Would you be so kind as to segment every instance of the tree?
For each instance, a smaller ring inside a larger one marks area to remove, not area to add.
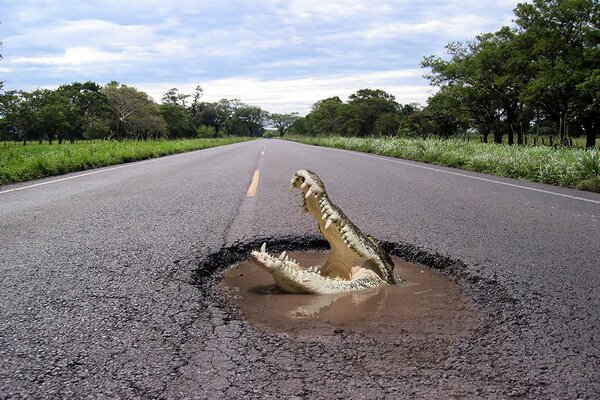
[[[68,121],[68,128],[58,138],[60,144],[65,136],[72,143],[77,139],[81,139],[91,123],[99,118],[105,117],[108,109],[107,97],[101,91],[102,87],[93,82],[89,81],[84,83],[75,82],[67,85],[62,85],[58,88],[57,92],[66,99],[65,112],[65,117]]]
[[[451,43],[446,46],[447,52],[451,57],[448,61],[435,56],[425,57],[421,66],[431,68],[431,72],[425,75],[433,84],[447,89],[443,96],[455,96],[454,102],[448,104],[460,108],[459,112],[466,113],[471,125],[477,128],[482,135],[484,143],[488,141],[489,134],[493,132],[495,143],[501,143],[504,130],[508,132],[509,144],[513,144],[515,127],[523,115],[523,105],[520,100],[527,63],[515,42],[515,34],[510,28],[502,28],[499,32],[479,35],[475,40],[464,45],[460,43]],[[522,138],[520,134],[517,141],[522,144]]]
[[[172,88],[165,92],[162,98],[162,104],[177,105],[186,108],[187,99],[191,96],[186,94],[180,93],[177,88]]]
[[[179,105],[173,104],[163,104],[159,106],[160,113],[165,121],[169,137],[172,138],[191,137],[195,135],[195,131],[193,126],[191,117],[187,110]]]
[[[117,139],[121,140],[128,136],[140,138],[150,137],[160,135],[166,132],[166,127],[163,119],[159,112],[156,104],[147,94],[129,86],[112,81],[101,89],[102,93],[106,96],[109,113],[109,122],[111,127],[115,133]]]
[[[424,113],[433,123],[433,132],[442,137],[446,138],[460,131],[465,131],[468,127],[468,119],[463,110],[459,97],[456,92],[457,86],[444,86],[437,93],[429,98]]]
[[[240,105],[234,112],[231,118],[231,126],[233,131],[240,132],[240,126],[244,127],[247,135],[255,137],[261,136],[264,131],[263,125],[267,118],[268,114],[259,107],[258,106]]]
[[[197,85],[194,90],[194,92],[191,96],[192,100],[191,104],[189,108],[189,112],[192,119],[194,121],[203,109],[205,103],[200,101],[204,93],[203,88],[199,85]]]
[[[398,129],[400,125],[401,119],[400,115],[396,113],[384,113],[380,114],[374,125],[374,131],[375,135],[380,136],[393,136],[397,134]]]
[[[341,99],[337,96],[317,101],[312,107],[311,113],[308,115],[312,124],[312,129],[318,134],[341,134],[343,122],[341,116],[341,110],[344,105]]]
[[[376,122],[382,114],[398,114],[400,106],[395,100],[394,96],[380,89],[361,89],[349,96],[346,121],[348,125],[347,130],[359,136],[366,136],[374,133]]]
[[[205,103],[201,112],[196,116],[195,121],[197,126],[201,125],[212,126],[215,130],[215,135],[218,136],[220,131],[231,116],[233,112],[233,107],[230,101],[226,99],[222,99],[214,103]]]
[[[273,113],[269,115],[269,119],[273,126],[278,130],[280,137],[283,137],[290,127],[300,118],[297,112],[287,114],[283,114]]]
[[[577,117],[586,127],[587,145],[591,146],[594,141],[598,127],[598,114],[587,106],[598,96],[590,95],[595,87],[594,81],[600,67],[600,59],[598,51],[599,41],[600,6],[597,0],[533,0],[532,3],[521,3],[515,8],[516,22],[524,42],[531,69],[531,78],[525,88],[523,99],[538,107],[552,120],[563,143],[567,138],[567,125],[575,123]],[[585,110],[591,110],[591,114]]]
[[[21,110],[24,99],[23,93],[18,91],[12,90],[13,91],[8,91],[0,95],[0,115],[2,115],[5,129],[8,135],[16,140],[22,140],[25,146],[27,139],[28,139],[26,135],[27,129],[24,125],[22,119]]]

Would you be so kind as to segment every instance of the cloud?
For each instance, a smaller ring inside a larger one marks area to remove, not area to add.
[[[74,66],[88,66],[93,64],[118,62],[128,58],[123,54],[119,53],[102,51],[95,48],[85,47],[66,48],[63,54],[57,55],[30,57],[16,57],[11,60],[11,63],[20,64],[36,64],[67,67]]]
[[[238,98],[249,104],[258,105],[271,112],[299,112],[304,115],[310,111],[310,106],[319,100],[329,97],[338,96],[343,99],[360,89],[369,87],[383,89],[396,96],[397,100],[401,103],[419,102],[424,104],[432,89],[430,86],[417,83],[413,80],[421,75],[423,71],[416,69],[384,71],[355,74],[315,77],[307,77],[292,79],[262,79],[250,77],[238,77],[212,80],[201,82],[205,94],[203,101],[216,101],[222,98]],[[156,101],[160,101],[164,92],[173,87],[177,87],[183,92],[191,93],[193,89],[198,83],[182,82],[169,82],[149,84],[139,82],[135,86],[151,95]]]
[[[385,24],[377,24],[363,33],[365,38],[373,42],[380,40],[398,38],[403,38],[409,35],[432,35],[444,37],[447,40],[472,38],[476,35],[486,31],[494,21],[489,18],[483,18],[480,16],[469,14],[460,15],[414,22],[396,22]]]

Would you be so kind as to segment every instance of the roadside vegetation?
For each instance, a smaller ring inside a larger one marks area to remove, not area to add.
[[[286,139],[308,144],[352,150],[460,168],[467,170],[532,181],[597,192],[600,192],[600,151],[596,149],[566,148],[567,147],[493,145],[456,139],[424,138],[373,138],[323,137],[289,136]]]
[[[124,140],[120,141],[91,141],[79,142],[74,144],[68,143],[62,145],[32,144],[25,146],[16,143],[12,143],[0,148],[0,185],[35,179],[93,168],[111,165],[201,149],[235,143],[250,139],[239,137],[228,137],[213,139],[151,140],[141,141]]]

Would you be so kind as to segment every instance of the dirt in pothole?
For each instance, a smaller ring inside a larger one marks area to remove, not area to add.
[[[403,283],[361,291],[330,295],[288,294],[278,290],[270,274],[248,261],[237,264],[225,271],[220,287],[228,293],[231,300],[249,322],[264,329],[297,337],[347,332],[357,333],[384,341],[397,339],[398,335],[437,337],[461,336],[476,328],[481,315],[470,299],[462,295],[457,285],[447,277],[420,264],[409,263],[394,257],[395,273],[405,279]],[[322,264],[328,255],[324,252],[289,252],[289,256],[305,267]]]

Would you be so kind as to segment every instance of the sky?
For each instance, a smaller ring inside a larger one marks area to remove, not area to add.
[[[198,84],[204,89],[203,101],[237,98],[248,104],[257,105],[270,112],[306,114],[314,102],[336,95],[343,100],[360,88],[382,89],[394,95],[401,104],[416,102],[422,105],[435,90],[422,75],[427,72],[419,66],[425,55],[444,55],[444,46],[450,42],[471,40],[480,33],[497,31],[501,26],[512,24],[513,10],[519,1],[507,0],[472,0],[426,1],[382,0],[378,1],[342,0],[287,0],[233,1],[180,0],[176,1],[134,0],[77,1],[65,0],[0,0],[0,55],[0,81],[4,81],[4,89],[31,90],[37,88],[53,88],[66,83],[91,80],[103,85],[113,80],[142,89],[159,102],[164,92],[173,87],[189,95]]]

